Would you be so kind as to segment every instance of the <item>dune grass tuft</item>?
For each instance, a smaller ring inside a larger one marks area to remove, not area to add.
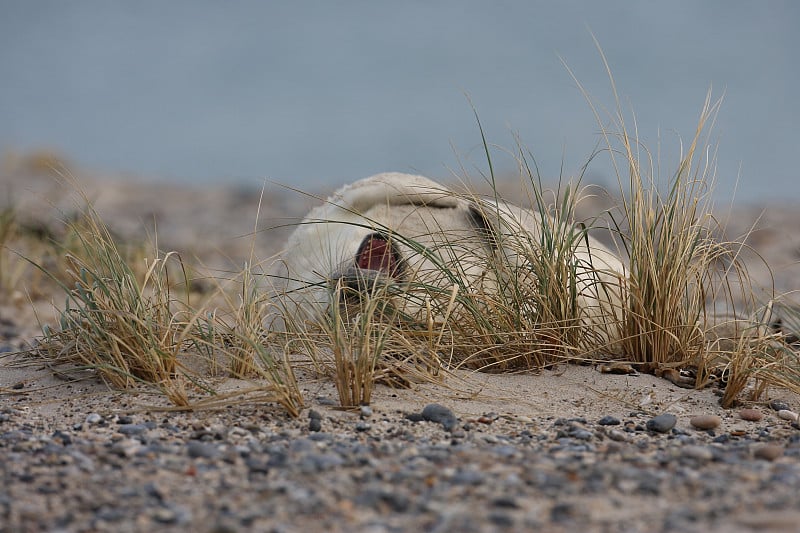
[[[180,257],[173,253],[163,255],[154,249],[152,259],[138,258],[145,266],[143,276],[137,276],[136,270],[122,253],[96,211],[90,206],[82,220],[83,224],[71,226],[76,243],[76,252],[65,252],[66,282],[53,276],[66,295],[66,303],[60,313],[59,329],[54,331],[46,327],[39,348],[54,362],[76,364],[97,370],[104,379],[115,386],[124,388],[140,382],[157,384],[176,405],[186,405],[188,401],[183,380],[178,374],[178,357],[185,337],[191,326],[185,322],[185,309],[175,309],[182,305],[173,292],[169,277],[169,263],[175,261],[183,273]]]

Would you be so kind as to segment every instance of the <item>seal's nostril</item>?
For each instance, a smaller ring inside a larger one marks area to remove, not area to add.
[[[397,255],[390,242],[385,238],[378,234],[373,234],[366,237],[361,244],[356,255],[356,264],[361,269],[382,272],[393,277],[398,276],[400,271],[400,264]]]

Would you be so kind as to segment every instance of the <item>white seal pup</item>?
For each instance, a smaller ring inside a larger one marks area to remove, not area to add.
[[[288,313],[294,320],[313,320],[323,317],[331,304],[333,288],[338,282],[364,289],[364,281],[386,280],[400,284],[419,282],[449,294],[455,284],[463,291],[491,292],[507,280],[497,278],[514,274],[514,268],[522,267],[526,257],[539,242],[543,219],[541,214],[502,202],[480,200],[457,195],[442,185],[422,176],[399,173],[383,173],[366,178],[341,188],[322,205],[311,210],[290,236],[286,247],[271,270],[270,280],[284,318]],[[618,256],[591,236],[582,235],[573,247],[578,301],[586,321],[618,309],[625,269]],[[284,320],[272,320],[269,327],[282,329]],[[493,268],[492,261],[501,261],[512,268]]]

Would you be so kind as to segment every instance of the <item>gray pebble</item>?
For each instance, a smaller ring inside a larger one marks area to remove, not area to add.
[[[481,472],[474,470],[459,470],[450,480],[453,484],[466,485],[480,485],[484,483],[486,476]]]
[[[647,421],[646,426],[647,430],[660,433],[665,433],[671,430],[677,424],[677,418],[674,414],[664,413],[653,418]]]
[[[126,435],[138,435],[143,433],[148,430],[147,426],[143,424],[123,424],[118,427],[117,430],[120,433]]]
[[[318,418],[311,418],[309,421],[309,431],[313,432],[317,432],[321,431],[321,420]]]
[[[372,408],[370,406],[366,405],[362,405],[361,407],[360,405],[360,416],[363,418],[367,418],[371,416],[372,416],[373,412]]]
[[[512,528],[514,525],[514,518],[510,514],[496,512],[492,512],[488,514],[488,519],[490,523],[499,528],[508,529]]]
[[[599,420],[598,423],[600,425],[618,425],[622,422],[619,419],[612,416],[605,416]]]
[[[337,401],[332,398],[321,396],[317,396],[316,401],[321,405],[334,406],[338,405]]]
[[[405,495],[395,490],[384,488],[373,489],[372,487],[364,490],[356,496],[355,503],[360,506],[373,507],[379,509],[386,505],[395,513],[407,512],[411,504],[410,499]]]
[[[133,457],[139,450],[143,448],[142,444],[137,440],[126,438],[114,443],[111,449],[115,453],[121,457]]]
[[[427,404],[421,412],[421,416],[423,420],[439,423],[448,431],[452,431],[457,425],[457,419],[454,413],[450,409],[439,404]]]
[[[289,448],[291,452],[296,453],[310,452],[315,450],[316,446],[312,440],[305,438],[301,438],[293,440],[289,444]]]
[[[213,458],[217,456],[219,452],[217,448],[213,445],[202,441],[192,440],[187,443],[186,448],[188,456],[192,458]]]
[[[344,464],[344,460],[340,455],[332,453],[321,453],[319,454],[314,453],[303,456],[298,465],[301,471],[308,473],[317,473],[336,468]]]
[[[103,420],[102,416],[96,413],[91,413],[86,417],[85,422],[86,423],[90,425],[95,425],[99,423]]]
[[[770,401],[770,407],[776,411],[787,410],[791,409],[788,403],[784,401],[775,399],[777,400],[774,400]]]
[[[269,473],[269,466],[268,462],[255,458],[249,458],[245,460],[245,464],[248,468],[249,472],[254,473],[265,474]]]
[[[583,440],[587,441],[592,439],[593,433],[590,431],[583,429],[577,429],[569,433],[571,437],[579,440]]]

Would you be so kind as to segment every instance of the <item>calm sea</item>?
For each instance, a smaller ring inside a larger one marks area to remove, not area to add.
[[[591,37],[594,33],[610,62],[628,125],[660,161],[653,163],[665,178],[673,172],[682,141],[688,145],[709,88],[715,98],[725,96],[709,139],[716,149],[717,193],[728,199],[738,182],[737,200],[800,199],[797,169],[800,71],[797,60],[800,2],[787,1],[553,2],[517,1],[306,2],[228,1],[4,0],[0,2],[0,150],[19,151],[43,147],[60,150],[87,168],[122,173],[135,177],[206,182],[258,183],[266,179],[301,187],[338,184],[384,170],[416,172],[439,178],[466,174],[475,177],[488,168],[473,107],[493,148],[493,163],[500,174],[514,171],[518,137],[546,180],[577,174],[603,141],[598,120],[567,66],[589,95],[603,123],[612,130],[616,104],[604,66]],[[586,170],[586,181],[616,183],[607,155],[599,155]]]

